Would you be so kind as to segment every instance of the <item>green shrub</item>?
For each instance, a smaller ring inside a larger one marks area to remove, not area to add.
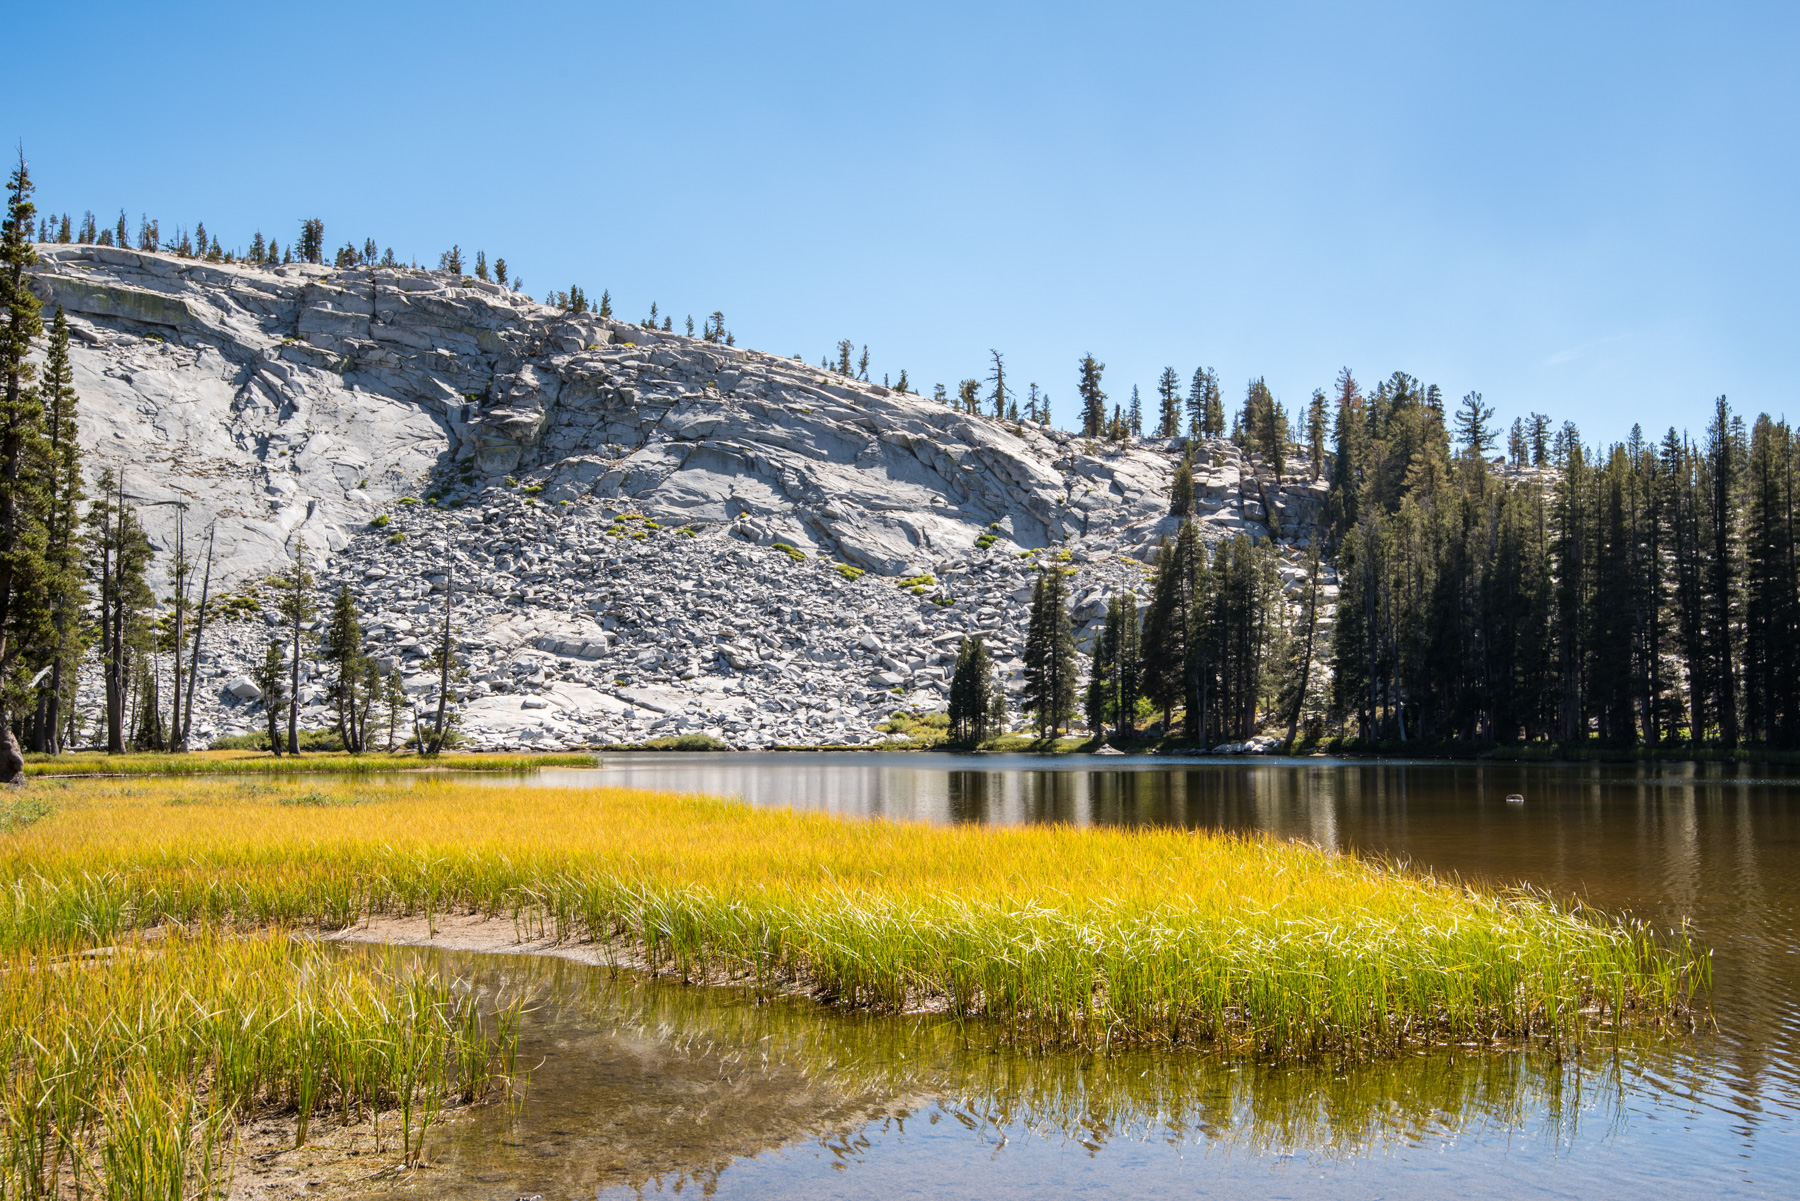
[[[320,807],[333,807],[357,805],[365,803],[363,797],[337,795],[315,788],[302,793],[277,798],[277,804],[291,806]]]
[[[410,496],[406,496],[401,498],[399,503],[406,506],[416,506],[419,502],[417,498]]]
[[[402,531],[394,531],[387,539],[388,543],[392,545],[398,545],[404,543],[406,539],[406,534]]]
[[[902,579],[897,582],[897,586],[902,589],[916,591],[936,585],[933,575],[927,574]]]
[[[217,738],[209,744],[209,750],[234,750],[269,751],[270,745],[267,730]],[[332,730],[301,730],[298,735],[302,752],[340,751],[344,749],[342,741],[337,732]],[[282,738],[282,744],[285,750],[286,742],[285,733]]]
[[[845,579],[852,582],[859,580],[867,572],[863,569],[846,563],[834,564],[834,569]]]
[[[690,733],[647,740],[639,745],[644,749],[674,751],[728,751],[732,749],[728,743],[706,734]]]
[[[991,533],[985,533],[976,540],[975,544],[978,549],[984,550],[990,547],[998,540],[997,536]]]
[[[541,494],[543,490],[543,485],[534,483],[522,489],[523,494],[527,496],[536,496]]]
[[[13,800],[0,802],[0,832],[15,830],[32,824],[49,815],[53,811],[50,803],[38,797],[21,797]]]
[[[369,523],[372,528],[379,529],[383,528],[390,524],[391,520],[390,516],[386,514],[380,514],[373,518]]]
[[[955,602],[953,598],[942,595],[932,597],[932,603],[940,607],[945,608],[953,606]]]
[[[778,541],[772,544],[772,549],[782,552],[795,562],[804,562],[806,557],[804,553],[788,543]]]

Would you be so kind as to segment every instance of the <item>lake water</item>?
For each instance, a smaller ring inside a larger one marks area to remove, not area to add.
[[[617,978],[577,965],[516,957],[452,958],[473,979],[535,988],[543,1003],[526,1022],[521,1062],[540,1063],[519,1114],[491,1108],[435,1138],[439,1166],[403,1190],[463,1198],[652,1196],[695,1191],[724,1198],[1193,1196],[1302,1198],[1800,1196],[1800,871],[1800,777],[1746,765],[1477,766],[1432,764],[853,754],[611,755],[597,771],[547,771],[532,784],[614,784],[739,796],[756,805],[787,804],[899,820],[1171,825],[1266,832],[1490,882],[1528,884],[1667,926],[1684,920],[1714,953],[1716,1030],[1676,1041],[1645,1038],[1561,1064],[1539,1054],[1431,1052],[1363,1066],[1270,1067],[1196,1054],[1104,1056],[1026,1053],[994,1045],[990,1032],[937,1019],[836,1014],[795,1000],[761,1005],[745,994]]]

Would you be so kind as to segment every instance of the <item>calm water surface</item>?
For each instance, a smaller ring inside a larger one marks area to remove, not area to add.
[[[1800,776],[1740,765],[1505,767],[1323,761],[741,754],[609,756],[600,770],[544,772],[538,784],[617,784],[740,796],[750,802],[905,820],[1168,825],[1268,832],[1492,882],[1522,882],[1665,925],[1686,920],[1715,955],[1714,1032],[1674,1043],[1648,1039],[1571,1064],[1528,1053],[1430,1053],[1362,1067],[1271,1068],[1198,1056],[1028,1054],[991,1045],[983,1031],[935,1020],[833,1014],[798,1001],[759,1005],[739,994],[617,979],[575,965],[501,957],[453,959],[455,968],[487,984],[533,988],[543,1002],[527,1023],[524,1062],[540,1062],[521,1114],[490,1110],[438,1137],[439,1168],[404,1189],[448,1197],[707,1195],[725,1197],[1493,1197],[1800,1196],[1800,962],[1796,961]]]

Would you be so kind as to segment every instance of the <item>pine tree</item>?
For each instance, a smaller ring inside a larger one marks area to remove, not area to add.
[[[1195,490],[1192,462],[1189,456],[1184,455],[1177,465],[1172,477],[1169,513],[1174,516],[1187,516],[1193,509]]]
[[[1110,596],[1103,629],[1095,642],[1086,697],[1086,708],[1089,727],[1097,738],[1103,738],[1109,725],[1114,727],[1117,738],[1128,738],[1133,734],[1141,671],[1137,606],[1135,594],[1129,592]]]
[[[1125,420],[1125,425],[1131,436],[1141,436],[1143,428],[1143,417],[1141,401],[1137,385],[1133,385],[1131,396]]]
[[[477,279],[484,281],[488,281],[490,277],[484,251],[478,249],[475,259],[474,272]]]
[[[434,758],[448,745],[455,733],[457,715],[450,709],[451,691],[455,646],[452,621],[454,594],[453,568],[446,563],[444,609],[439,643],[432,657],[432,665],[439,671],[439,686],[436,710],[431,730],[418,729],[416,733],[420,754]]]
[[[127,219],[125,212],[121,209],[117,221],[115,235],[117,248],[130,248]]]
[[[302,221],[297,253],[303,262],[316,264],[321,262],[324,248],[323,223],[321,219],[315,218]]]
[[[1296,626],[1299,634],[1292,640],[1295,649],[1294,666],[1290,669],[1287,701],[1289,717],[1285,743],[1291,749],[1295,742],[1312,679],[1312,668],[1315,658],[1315,643],[1319,614],[1321,557],[1317,541],[1309,545],[1306,566],[1306,585]],[[1322,403],[1323,398],[1321,393],[1316,395]]]
[[[496,257],[493,269],[495,282],[505,287],[508,283],[508,267],[506,261],[503,257]],[[610,303],[609,299],[603,291],[601,316],[610,317]]]
[[[16,691],[9,683],[23,655],[50,642],[52,614],[44,599],[50,569],[45,561],[46,539],[44,521],[49,499],[44,477],[42,436],[43,406],[32,383],[35,369],[29,358],[34,340],[42,331],[41,306],[25,274],[38,261],[32,242],[35,218],[34,189],[22,151],[8,184],[8,208],[0,236],[0,304],[6,315],[0,334],[0,378],[5,390],[0,402],[0,783],[14,784],[23,782],[23,759],[11,728]]]
[[[602,295],[598,312],[598,316],[604,319],[610,319],[613,315],[613,310],[609,290],[603,289]]]
[[[1090,438],[1098,437],[1102,434],[1106,421],[1105,402],[1107,398],[1100,385],[1105,365],[1097,361],[1091,353],[1084,356],[1079,362],[1078,392],[1082,406],[1083,434]]]
[[[973,415],[979,413],[980,395],[980,381],[971,378],[960,381],[958,393],[960,411]]]
[[[1160,400],[1157,437],[1165,438],[1176,437],[1181,431],[1181,399],[1179,374],[1173,366],[1164,368],[1158,383],[1158,392]]]
[[[463,275],[463,260],[459,245],[453,245],[450,249],[440,254],[439,269],[457,276]]]
[[[1316,482],[1320,479],[1324,471],[1328,422],[1327,398],[1322,390],[1315,390],[1309,403],[1307,422],[1308,453],[1312,480]]]
[[[1549,463],[1550,416],[1534,412],[1529,415],[1529,437],[1531,449],[1531,465],[1535,467],[1544,467]]]
[[[1003,358],[999,351],[991,349],[992,367],[987,377],[987,382],[993,385],[989,397],[993,405],[993,414],[996,419],[1005,419],[1007,411],[1007,403],[1012,391],[1006,386]]]
[[[1709,425],[1705,455],[1710,490],[1708,520],[1711,546],[1706,581],[1712,668],[1715,685],[1715,711],[1723,747],[1736,748],[1739,738],[1734,613],[1736,609],[1737,499],[1742,451],[1741,422],[1734,422],[1724,395],[1716,399],[1714,421]]]
[[[281,730],[281,722],[288,709],[287,685],[284,676],[286,666],[283,660],[282,639],[272,638],[267,641],[264,658],[249,673],[250,679],[260,690],[270,749],[277,758],[284,752],[285,744]]]
[[[909,392],[910,387],[906,368],[901,368],[899,377],[894,386],[894,390],[903,395]]]
[[[254,234],[251,244],[248,258],[251,263],[259,265],[266,261],[267,251],[263,236],[259,230]]]
[[[1471,391],[1462,398],[1461,405],[1455,417],[1456,437],[1462,446],[1464,455],[1477,458],[1485,457],[1498,439],[1499,434],[1488,425],[1494,414],[1493,407],[1482,404],[1482,393]]]
[[[406,697],[400,672],[396,669],[389,672],[384,683],[382,696],[384,716],[387,724],[386,750],[391,753],[395,750],[401,714],[406,707]]]
[[[1142,692],[1163,714],[1164,735],[1171,733],[1173,709],[1185,703],[1189,670],[1190,637],[1194,618],[1194,582],[1199,558],[1203,553],[1193,521],[1184,519],[1175,544],[1162,540],[1154,555],[1155,582],[1142,627]]]
[[[86,514],[90,552],[89,567],[99,605],[99,623],[108,753],[125,753],[130,684],[154,599],[145,577],[153,556],[150,545],[134,511],[124,501],[121,483],[109,468],[102,470],[96,482],[99,495]]]
[[[960,646],[948,698],[948,713],[953,739],[973,746],[985,743],[997,732],[993,724],[995,696],[1000,689],[994,677],[992,660],[981,636],[963,639]]]
[[[303,537],[297,541],[289,571],[270,579],[277,596],[276,613],[288,630],[291,678],[289,694],[292,701],[288,713],[287,746],[289,753],[297,756],[300,752],[298,724],[300,693],[301,652],[307,624],[313,619],[316,611],[312,595],[314,580],[305,562],[306,544]]]
[[[53,319],[40,388],[43,410],[47,480],[45,599],[50,610],[55,639],[48,646],[51,673],[40,689],[33,743],[36,751],[60,753],[63,712],[72,710],[78,665],[85,643],[81,614],[88,600],[83,578],[84,554],[78,507],[84,498],[76,395],[68,352],[69,326],[60,304]]]
[[[368,714],[380,690],[380,678],[363,646],[363,638],[354,600],[348,586],[343,585],[334,601],[323,648],[323,657],[332,666],[334,677],[331,685],[336,725],[344,749],[354,754],[366,750]]]
[[[1066,583],[1061,568],[1053,566],[1041,570],[1036,582],[1025,648],[1025,704],[1033,713],[1041,740],[1054,736],[1074,712],[1078,682],[1072,626],[1067,606]]]

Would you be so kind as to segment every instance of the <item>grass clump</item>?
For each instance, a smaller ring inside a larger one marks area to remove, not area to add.
[[[384,528],[391,523],[391,517],[387,514],[380,514],[373,518],[369,524],[371,528],[378,529]]]
[[[10,831],[28,826],[48,816],[52,811],[52,805],[42,797],[23,796],[0,802],[0,832]]]
[[[771,548],[788,556],[793,562],[804,562],[806,558],[805,554],[789,543],[778,541],[771,544]]]
[[[520,1005],[510,1000],[484,1016],[472,996],[400,953],[347,956],[276,934],[239,938],[205,932],[95,946],[88,939],[21,939],[16,927],[0,951],[0,1052],[9,1070],[0,1093],[0,1190],[7,1197],[221,1198],[228,1193],[239,1119],[274,1115],[292,1118],[299,1146],[316,1120],[376,1115],[377,1147],[388,1122],[386,1149],[401,1165],[418,1163],[426,1132],[445,1105],[489,1094],[510,1072]]]
[[[391,545],[398,545],[403,544],[406,540],[406,534],[402,531],[395,531],[389,535],[387,542]]]
[[[985,550],[992,546],[998,539],[997,535],[990,533],[984,533],[976,539],[975,545],[978,550]]]
[[[866,570],[846,563],[838,563],[833,565],[834,569],[847,581],[854,582],[866,575]]]
[[[11,887],[0,896],[0,947],[29,939],[110,942],[146,926],[312,922],[337,927],[374,913],[514,913],[526,932],[589,940],[685,979],[748,978],[769,989],[802,983],[833,1002],[893,1010],[932,1008],[992,1021],[1021,1041],[1094,1047],[1191,1045],[1277,1058],[1376,1056],[1423,1044],[1541,1038],[1566,1051],[1594,1030],[1636,1021],[1685,1021],[1693,992],[1709,983],[1708,959],[1678,935],[1668,938],[1536,895],[1459,885],[1298,843],[1177,830],[953,827],[866,821],[630,790],[498,788],[465,778],[427,776],[406,784],[361,780],[353,791],[380,804],[281,804],[281,795],[240,795],[230,780],[80,781],[60,793],[51,816],[0,837]],[[163,805],[164,791],[198,803]]]

